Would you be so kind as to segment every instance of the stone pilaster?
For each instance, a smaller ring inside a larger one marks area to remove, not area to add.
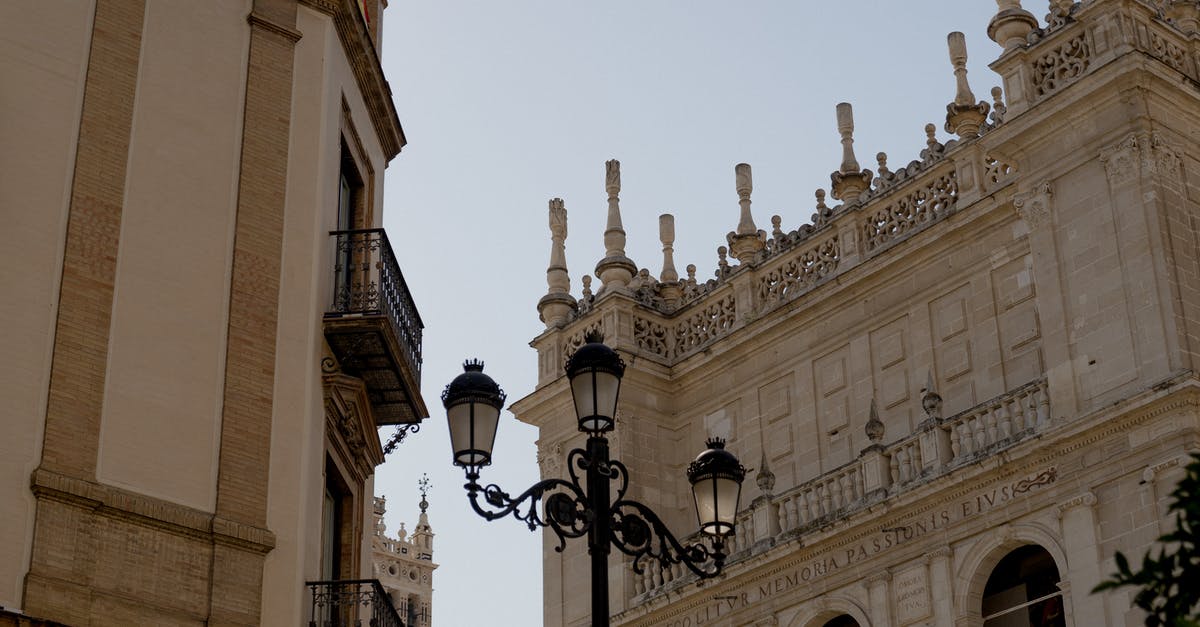
[[[1043,347],[1051,406],[1060,417],[1074,415],[1078,409],[1075,380],[1075,369],[1071,359],[1069,327],[1060,270],[1061,260],[1054,231],[1055,223],[1052,211],[1053,186],[1048,179],[1034,184],[1029,190],[1014,195],[1013,204],[1019,216],[1028,228],[1029,247],[1031,252],[1037,308],[1043,340]]]
[[[1059,505],[1058,509],[1062,530],[1063,543],[1067,561],[1067,572],[1061,574],[1062,580],[1070,582],[1070,589],[1064,592],[1064,596],[1069,596],[1074,623],[1078,625],[1103,625],[1108,624],[1103,603],[1091,595],[1091,591],[1100,581],[1099,561],[1095,507],[1097,500],[1092,492],[1084,492]]]

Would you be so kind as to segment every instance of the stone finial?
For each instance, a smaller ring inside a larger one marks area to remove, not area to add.
[[[832,215],[832,210],[826,205],[825,200],[826,194],[825,190],[817,188],[814,193],[816,201],[814,212],[811,217],[811,223],[813,227],[818,227],[822,226],[828,222],[828,218]]]
[[[990,105],[983,101],[976,103],[974,95],[968,83],[966,66],[967,50],[963,33],[955,31],[948,35],[949,54],[956,80],[956,93],[954,101],[947,105],[945,131],[957,134],[962,140],[978,136],[980,128],[986,121]]]
[[[988,37],[1000,45],[1006,52],[1025,45],[1030,32],[1038,28],[1038,21],[1031,13],[1023,9],[1019,0],[997,0],[998,11],[988,24],[987,31]]]
[[[581,278],[582,288],[582,293],[584,300],[589,300],[594,296],[591,288],[592,280],[592,276],[586,274]]]
[[[891,173],[887,165],[887,154],[884,152],[880,152],[876,154],[877,166],[877,175],[882,178],[887,178]]]
[[[638,267],[625,255],[626,235],[622,225],[619,203],[619,194],[621,186],[620,171],[620,163],[616,160],[606,161],[606,174],[605,187],[608,197],[608,207],[607,224],[604,236],[606,255],[596,266],[595,273],[602,283],[602,289],[625,287],[633,277]]]
[[[775,475],[769,468],[767,455],[764,449],[762,456],[760,468],[755,477],[756,484],[764,494],[770,494],[775,484]]]
[[[717,250],[718,256],[718,268],[717,275],[719,278],[727,275],[730,270],[727,255],[728,249],[724,246],[718,246]]]
[[[678,282],[679,276],[674,265],[673,254],[673,243],[675,239],[674,219],[671,214],[663,214],[659,216],[659,235],[663,253],[663,264],[659,279],[663,282]]]
[[[929,419],[939,421],[942,419],[942,398],[937,392],[935,388],[933,376],[931,369],[927,373],[927,381],[922,394],[922,406]]]
[[[784,234],[781,227],[781,216],[776,214],[771,217],[772,229],[772,237],[777,245],[782,241]]]
[[[879,445],[884,437],[885,427],[878,414],[876,400],[872,397],[870,407],[869,418],[864,427],[865,432],[872,445]]]
[[[1007,108],[1003,101],[1003,92],[1000,86],[993,86],[990,92],[993,100],[992,109],[990,116],[993,125],[998,125],[1003,123]]]
[[[567,322],[571,313],[576,310],[577,302],[569,293],[570,283],[565,257],[565,240],[567,236],[567,212],[562,199],[554,198],[549,200],[549,225],[552,241],[551,246],[550,261],[547,271],[548,293],[540,299],[537,307],[541,320],[550,328],[561,326]]]
[[[1070,15],[1075,3],[1075,0],[1050,0],[1049,13],[1044,17],[1049,28],[1057,28],[1063,26],[1072,19]],[[1194,0],[1191,0],[1188,4],[1195,4]]]
[[[852,107],[851,103],[843,102],[836,105],[837,128],[841,137],[843,149],[843,158],[839,171],[843,173],[852,173],[860,169],[853,150],[853,138],[854,124]]]
[[[854,127],[852,107],[850,103],[837,103],[836,109],[838,129],[843,149],[843,156],[840,168],[831,174],[831,190],[833,198],[848,202],[855,201],[861,193],[867,190],[872,179],[872,173],[868,170],[860,170],[853,149],[853,133]]]
[[[924,163],[929,163],[941,156],[944,150],[944,145],[939,142],[936,137],[936,126],[931,123],[927,123],[924,127],[926,138],[926,148],[921,151],[921,158]]]
[[[765,247],[765,237],[760,235],[751,215],[751,193],[753,188],[752,181],[751,168],[749,164],[742,163],[735,166],[735,176],[736,190],[739,198],[740,214],[737,230],[727,235],[727,240],[733,256],[741,263],[745,263],[753,259],[757,253]]]

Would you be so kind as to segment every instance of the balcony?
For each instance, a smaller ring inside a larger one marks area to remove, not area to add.
[[[311,581],[305,583],[312,591],[311,619],[308,627],[360,627],[366,625],[373,627],[406,627],[379,581],[375,579],[358,580]]]
[[[330,232],[334,245],[332,302],[324,317],[324,335],[342,371],[363,380],[377,425],[413,424],[429,416],[420,392],[421,349],[423,324],[383,228]]]

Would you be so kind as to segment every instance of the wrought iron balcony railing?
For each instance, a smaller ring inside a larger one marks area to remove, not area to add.
[[[406,627],[378,579],[355,580],[310,581],[305,583],[312,590],[312,602],[310,627]]]
[[[412,372],[419,378],[422,360],[421,350],[423,324],[395,257],[385,231],[381,229],[361,229],[330,232],[335,239],[334,292],[333,304],[326,316],[367,315],[385,315],[393,325],[399,339],[404,356]]]

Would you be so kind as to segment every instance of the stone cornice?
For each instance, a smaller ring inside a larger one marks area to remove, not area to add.
[[[31,475],[31,490],[37,498],[54,500],[73,506],[91,510],[98,515],[121,520],[195,539],[201,539],[234,546],[247,551],[265,554],[275,547],[275,534],[267,529],[218,517],[210,513],[116,487],[71,477],[40,468]]]
[[[384,152],[385,161],[389,161],[396,156],[407,142],[392,100],[390,87],[384,75],[378,54],[362,16],[351,0],[300,0],[301,4],[332,17],[338,35]]]
[[[247,16],[247,21],[253,26],[275,34],[283,38],[293,44],[301,39],[302,33],[289,26],[274,21],[269,17],[254,11]]]

